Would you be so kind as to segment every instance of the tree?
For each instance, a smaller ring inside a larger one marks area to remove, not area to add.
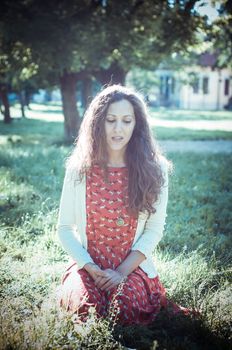
[[[0,56],[0,98],[4,107],[4,123],[11,123],[10,108],[8,99],[8,95],[9,89],[16,91],[16,92],[21,95],[22,87],[32,76],[36,74],[37,70],[37,66],[32,60],[31,50],[18,41],[14,42],[8,42],[0,36],[0,49],[1,47]],[[24,111],[22,108],[22,113],[24,116]]]
[[[76,104],[76,86],[78,79],[87,82],[90,70],[102,56],[102,47],[96,44],[100,41],[98,32],[96,30],[96,21],[94,13],[100,5],[98,1],[75,1],[65,2],[61,0],[45,2],[37,0],[26,2],[22,0],[11,2],[7,0],[3,0],[2,5],[2,10],[0,16],[0,23],[3,29],[4,37],[8,37],[10,41],[15,42],[19,41],[24,43],[25,47],[31,48],[33,55],[33,59],[36,63],[38,67],[38,75],[42,76],[44,80],[49,81],[54,84],[60,84],[63,104],[63,109],[65,121],[65,139],[72,142],[76,136],[80,124],[80,120]],[[93,45],[89,46],[90,38],[91,38]],[[106,55],[111,54],[108,51]]]
[[[159,82],[153,71],[137,68],[133,68],[128,74],[126,78],[127,83],[132,86],[136,88],[136,90],[142,92],[148,98],[149,95],[153,93],[154,87],[154,86],[158,86]]]
[[[27,1],[19,0],[12,2],[8,0],[2,0],[4,5],[0,17],[6,34],[13,40],[19,40],[32,50],[33,59],[39,67],[38,74],[47,76],[51,75],[60,83],[61,89],[65,122],[65,136],[67,140],[72,141],[76,135],[80,124],[80,120],[75,98],[77,81],[82,80],[88,92],[92,75],[102,84],[117,83],[124,84],[126,75],[130,68],[135,66],[154,69],[164,57],[168,56],[174,51],[182,51],[197,41],[195,35],[199,27],[203,26],[203,20],[193,8],[197,0],[170,1],[166,0],[135,0],[131,1],[123,0],[117,2],[112,0],[71,0],[67,2],[63,0],[51,0],[47,2],[36,0]]]
[[[219,10],[219,15],[212,24],[210,30],[208,34],[208,40],[212,41],[213,48],[217,53],[217,66],[220,67],[228,67],[228,66],[232,67],[232,4],[230,0],[224,0],[221,4]],[[216,5],[216,2],[213,3]]]

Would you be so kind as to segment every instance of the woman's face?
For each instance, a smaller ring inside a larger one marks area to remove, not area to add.
[[[106,139],[109,156],[116,153],[120,156],[124,155],[127,145],[131,137],[136,123],[135,118],[133,106],[128,100],[124,99],[110,104],[106,115],[105,124],[105,129]]]

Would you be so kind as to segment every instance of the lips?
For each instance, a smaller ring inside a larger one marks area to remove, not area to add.
[[[111,138],[113,139],[111,140],[116,141],[122,141],[123,139],[123,137],[117,136]]]

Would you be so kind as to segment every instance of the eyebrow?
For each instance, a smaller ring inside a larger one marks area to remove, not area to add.
[[[121,117],[132,117],[133,119],[134,115],[125,115]],[[111,113],[107,113],[107,115],[110,115],[114,117],[116,117],[118,116]]]

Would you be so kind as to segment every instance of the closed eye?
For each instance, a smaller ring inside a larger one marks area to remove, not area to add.
[[[105,120],[109,123],[113,123],[117,120],[114,119],[110,120],[112,119],[107,119]],[[133,121],[130,120],[123,120],[124,123],[129,124]]]

